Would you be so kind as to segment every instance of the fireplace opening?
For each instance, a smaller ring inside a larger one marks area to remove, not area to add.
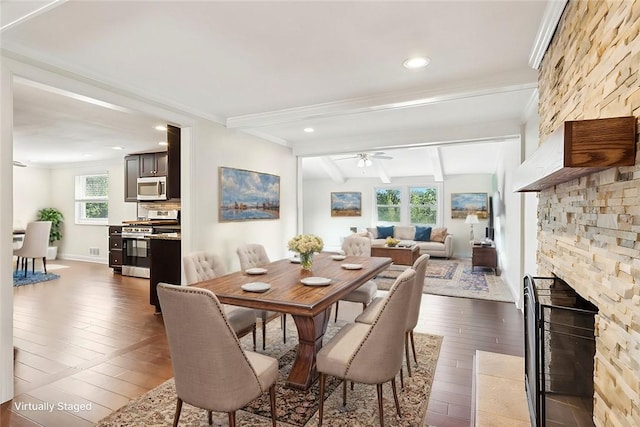
[[[557,277],[533,277],[527,274],[524,278],[525,367],[525,383],[532,424],[538,427],[549,425],[576,426],[594,426],[593,415],[595,338],[594,334],[595,316],[598,310],[596,306],[583,298],[563,280]]]

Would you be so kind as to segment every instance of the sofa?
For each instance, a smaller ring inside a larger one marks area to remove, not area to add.
[[[392,237],[400,241],[399,245],[411,245],[416,244],[420,249],[420,255],[428,254],[432,257],[436,257],[451,258],[453,254],[453,235],[447,232],[446,228],[417,227],[412,225],[410,226],[386,226],[371,227],[367,228],[366,235],[372,239],[371,243],[372,247],[380,246],[384,246],[387,235],[392,233]],[[418,236],[415,235],[418,230]]]

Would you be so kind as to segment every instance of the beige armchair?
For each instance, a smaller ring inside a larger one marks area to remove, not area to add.
[[[28,259],[32,258],[32,273],[35,273],[35,258],[42,258],[44,273],[47,274],[46,261],[47,251],[51,226],[51,221],[35,221],[27,224],[25,235],[22,247],[13,250],[13,255],[17,257],[16,264],[16,271],[19,270],[20,261],[22,261],[22,267],[24,271],[24,276],[27,277]]]
[[[242,271],[252,268],[261,267],[271,262],[263,246],[259,244],[246,244],[237,248],[237,253]],[[267,323],[281,316],[281,326],[283,333],[283,340],[286,344],[286,314],[279,313],[271,311],[261,310],[255,310],[255,312],[257,317],[261,318],[262,327],[263,351],[266,347],[266,323]]]
[[[398,417],[401,413],[397,393],[395,378],[402,365],[404,331],[406,327],[408,312],[406,308],[411,298],[416,272],[409,268],[398,277],[389,292],[372,324],[354,323],[346,325],[317,354],[317,369],[320,375],[319,421],[318,426],[322,425],[326,376],[331,375],[343,379],[343,404],[346,404],[346,381],[377,385],[377,390],[380,425],[384,427],[384,417],[382,393],[382,384],[390,380]]]
[[[178,397],[173,427],[178,425],[183,402],[207,410],[210,426],[212,422],[212,411],[227,412],[230,426],[235,426],[235,412],[268,390],[270,395],[272,425],[276,427],[275,385],[278,375],[278,360],[255,352],[244,351],[225,315],[223,307],[213,293],[204,289],[160,283],[157,289],[169,345],[174,375],[176,391]]]
[[[207,280],[226,274],[226,270],[219,256],[206,252],[196,252],[183,256],[183,263],[186,280],[188,285]],[[253,344],[253,350],[256,351],[256,315],[253,309],[228,305],[224,305],[225,314],[234,331],[238,337],[242,337],[252,332]]]
[[[348,237],[343,241],[342,250],[346,256],[356,256],[367,257],[371,256],[371,240],[366,237],[355,235],[353,235]],[[363,305],[363,311],[372,302],[377,292],[377,285],[372,281],[368,281],[341,299],[342,301],[346,301],[360,303]],[[339,301],[336,303],[334,321],[337,321],[339,305]]]

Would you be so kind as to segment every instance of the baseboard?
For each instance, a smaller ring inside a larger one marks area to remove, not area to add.
[[[108,258],[80,255],[69,254],[59,253],[57,259],[77,261],[97,263],[100,264],[108,264]]]

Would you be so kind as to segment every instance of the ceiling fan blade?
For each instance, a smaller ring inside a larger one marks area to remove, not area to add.
[[[27,165],[22,162],[15,160],[13,160],[13,166],[20,167],[26,167]]]
[[[375,155],[371,156],[371,158],[380,159],[392,159],[394,158],[390,156],[380,155]]]
[[[358,156],[349,156],[347,157],[337,158],[333,160],[341,160],[352,159],[361,158]]]

